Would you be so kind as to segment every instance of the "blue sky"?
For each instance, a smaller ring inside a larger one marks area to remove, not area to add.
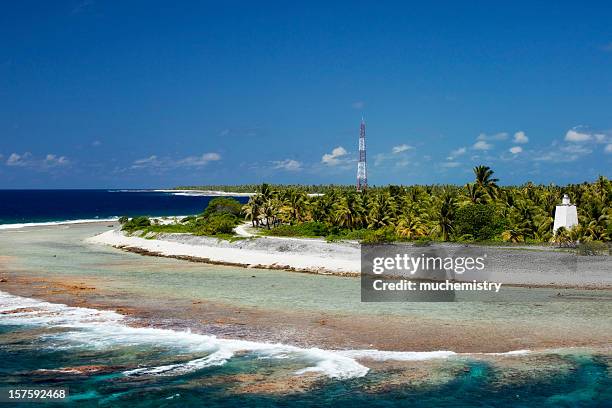
[[[612,4],[608,2],[421,2],[249,2],[65,1],[3,2],[0,8],[0,188],[74,188],[165,187],[179,184],[258,183],[263,181],[287,183],[355,183],[359,122],[363,114],[367,123],[369,183],[464,183],[472,179],[471,168],[481,163],[492,167],[503,184],[533,182],[560,184],[594,179],[600,174],[612,177]]]

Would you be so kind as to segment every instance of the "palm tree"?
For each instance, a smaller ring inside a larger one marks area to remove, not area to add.
[[[559,227],[555,233],[551,241],[561,247],[571,246],[574,242],[571,236],[570,235],[570,231],[564,227]]]
[[[485,198],[484,196],[486,192],[476,183],[467,183],[465,186],[467,202],[470,202],[474,204],[479,204],[484,202]]]
[[[306,197],[305,193],[294,190],[290,190],[287,195],[285,203],[289,213],[289,221],[292,225],[295,221],[298,223],[304,221],[306,213]]]
[[[495,199],[497,192],[499,188],[497,184],[495,184],[499,181],[497,178],[493,178],[494,171],[487,166],[481,165],[473,168],[473,171],[476,177],[475,181],[476,185],[484,190],[491,198],[491,199]]]
[[[246,219],[251,221],[253,227],[257,226],[259,223],[261,212],[261,208],[259,196],[253,196],[249,198],[248,203],[243,205],[242,209],[242,213],[244,214]]]
[[[342,197],[335,207],[335,220],[340,227],[345,227],[349,229],[354,229],[355,227],[362,226],[364,221],[363,212],[363,208],[361,204],[361,194],[356,196],[353,192]]]
[[[393,223],[395,219],[395,214],[397,210],[393,197],[388,194],[383,193],[375,196],[367,216],[368,220],[368,227],[376,229],[387,226]]]
[[[413,239],[421,237],[426,235],[426,228],[418,217],[407,217],[401,219],[397,225],[396,230],[396,234],[400,237],[408,239]]]
[[[261,210],[262,215],[266,222],[266,228],[269,229],[271,228],[271,223],[276,225],[277,214],[278,216],[279,205],[278,201],[272,198],[263,202]]]
[[[448,241],[453,231],[453,222],[455,210],[455,200],[453,196],[447,193],[443,198],[441,206],[439,211],[437,228],[441,235],[444,241]]]
[[[524,235],[522,230],[518,229],[509,229],[511,230],[507,230],[502,233],[502,239],[505,241],[514,243],[523,242],[524,240]]]

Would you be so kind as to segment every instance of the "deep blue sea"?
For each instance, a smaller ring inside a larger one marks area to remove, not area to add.
[[[143,190],[0,190],[0,224],[32,223],[89,219],[103,219],[122,216],[126,215],[130,217],[142,215],[153,216],[176,215],[187,215],[202,212],[213,197],[206,196],[178,195],[174,193]],[[247,197],[236,197],[240,202],[247,202]]]

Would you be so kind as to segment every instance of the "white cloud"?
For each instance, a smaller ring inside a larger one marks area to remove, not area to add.
[[[412,145],[402,144],[393,147],[389,153],[379,153],[374,156],[374,166],[379,166],[386,162],[392,162],[397,167],[405,167],[409,165],[415,165],[417,161],[409,157],[410,153],[409,152],[415,149]]]
[[[95,140],[90,144],[94,147],[98,147],[102,145],[102,142],[99,140]]]
[[[302,163],[298,161],[291,159],[284,159],[286,160],[278,161],[273,161],[274,167],[272,168],[277,169],[282,169],[288,171],[298,171],[302,170]]]
[[[528,143],[529,139],[523,131],[519,131],[514,134],[514,138],[513,139],[514,143],[523,144]]]
[[[150,167],[157,167],[161,165],[160,161],[156,155],[155,155],[148,156],[150,157],[135,160],[132,165],[131,168],[136,169]]]
[[[581,145],[573,144],[568,144],[570,145],[561,146],[559,149],[561,152],[566,153],[578,155],[586,155],[591,153],[592,149],[589,148]]]
[[[392,152],[393,154],[397,154],[408,150],[413,149],[413,147],[406,144],[402,144],[402,145],[395,146],[392,148]]]
[[[459,162],[452,161],[448,161],[450,162],[443,162],[441,165],[442,167],[447,168],[455,168],[461,165],[460,164]]]
[[[580,132],[575,129],[571,129],[569,130],[568,130],[565,136],[565,140],[571,142],[573,142],[577,143],[589,141],[593,138],[591,134],[583,132]]]
[[[607,144],[604,150],[605,154],[606,153],[612,154],[612,143],[608,144]]]
[[[508,137],[508,133],[504,132],[500,132],[492,135],[488,135],[484,133],[482,133],[478,136],[477,140],[482,141],[488,141],[486,140],[493,141],[497,141],[506,140]]]
[[[221,156],[217,153],[205,153],[200,156],[193,156],[187,157],[178,161],[178,166],[199,167],[204,166],[212,161],[217,161],[221,160]]]
[[[539,161],[546,161],[559,163],[575,161],[593,152],[592,149],[582,144],[572,143],[568,143],[559,145],[557,142],[553,142],[548,148],[534,155],[534,160]]]
[[[8,166],[26,166],[30,163],[29,161],[31,157],[31,153],[27,152],[26,152],[22,155],[16,153],[12,153],[8,158],[6,162],[7,167]]]
[[[460,148],[454,150],[450,152],[449,157],[448,155],[447,160],[454,160],[455,158],[460,156],[466,153],[467,151],[468,150],[464,147],[460,147]]]
[[[364,108],[365,106],[365,102],[363,101],[356,101],[351,104],[351,105],[353,109],[355,109],[359,110]]]
[[[42,158],[34,158],[30,152],[26,152],[22,154],[12,153],[6,161],[6,166],[19,167],[27,167],[39,170],[46,170],[55,167],[65,166],[69,164],[69,160],[64,156],[58,156],[54,154],[47,154],[44,159]]]
[[[131,168],[134,169],[141,169],[145,168],[163,170],[181,167],[201,167],[207,165],[209,162],[221,160],[221,156],[217,153],[205,153],[199,156],[189,156],[181,159],[161,158],[156,155],[152,155],[148,157],[136,160],[132,163]]]
[[[479,140],[473,145],[473,149],[478,150],[490,150],[493,146],[492,144],[488,143],[484,140]]]
[[[509,151],[513,154],[517,154],[522,152],[523,150],[521,146],[514,146],[509,149]]]
[[[59,156],[59,157],[53,154],[47,154],[46,159],[45,157],[44,164],[47,166],[63,166],[69,164],[69,163],[68,159],[64,156]]]
[[[347,154],[347,152],[342,146],[338,146],[332,150],[331,154],[327,153],[322,156],[321,163],[331,166],[336,166],[342,162],[341,158]]]

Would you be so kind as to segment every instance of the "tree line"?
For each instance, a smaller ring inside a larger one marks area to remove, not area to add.
[[[475,180],[463,186],[443,185],[390,186],[373,188],[357,193],[353,186],[279,186],[266,184],[242,186],[256,192],[242,209],[244,215],[255,227],[259,227],[274,235],[287,235],[324,236],[361,239],[367,242],[380,242],[402,240],[481,241],[492,241],[522,243],[597,241],[608,242],[612,236],[611,218],[612,184],[604,175],[592,183],[572,184],[565,186],[525,184],[520,186],[499,186],[492,169],[486,166],[478,166],[473,169]],[[561,229],[553,236],[554,212],[563,195],[567,193],[578,208],[579,225],[569,230]],[[308,195],[311,193],[324,193],[320,195]],[[218,189],[222,186],[209,186]]]

